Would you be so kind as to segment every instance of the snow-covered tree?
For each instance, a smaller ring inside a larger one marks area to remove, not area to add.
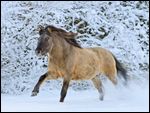
[[[40,76],[47,70],[47,57],[37,57],[35,54],[35,49],[37,45],[37,40],[39,36],[36,30],[38,25],[53,25],[58,27],[63,28],[69,31],[78,32],[79,34],[77,38],[82,47],[87,47],[100,46],[108,49],[113,52],[118,59],[124,64],[128,71],[128,73],[131,77],[131,80],[138,80],[142,81],[147,79],[149,74],[149,1],[132,1],[118,2],[120,1],[113,2],[83,1],[65,1],[67,2],[49,1],[50,2],[45,1],[41,2],[23,1],[14,2],[10,1],[8,2],[2,1],[1,4],[1,57],[1,93],[19,94],[23,92],[30,91],[33,87],[37,81]],[[90,83],[86,81],[81,81],[77,82],[72,82],[70,86],[74,89],[86,89],[91,87]],[[60,88],[61,84],[61,80],[47,82],[47,88],[51,89],[56,88]]]

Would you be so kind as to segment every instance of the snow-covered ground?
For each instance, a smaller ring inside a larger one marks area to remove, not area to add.
[[[138,87],[135,85],[131,87],[125,89],[121,89],[121,87],[119,90],[115,87],[111,85],[107,85],[107,86],[105,90],[105,97],[104,101],[100,101],[98,97],[98,93],[96,90],[76,91],[70,89],[65,99],[64,103],[59,103],[60,91],[58,90],[44,91],[42,90],[39,94],[39,95],[35,97],[31,97],[29,93],[22,95],[18,96],[14,96],[6,95],[1,94],[2,99],[1,106],[3,112],[6,111],[15,112],[19,111],[23,111],[42,112],[62,111],[63,112],[70,111],[83,111],[81,112],[87,111],[91,111],[109,112],[107,111],[114,112],[123,112],[127,111],[134,112],[148,112],[149,110],[149,92],[148,85],[140,87]]]

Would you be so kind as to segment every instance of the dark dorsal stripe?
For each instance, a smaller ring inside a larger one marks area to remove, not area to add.
[[[69,38],[65,38],[63,37],[68,43],[76,47],[81,48],[82,48],[78,42],[73,38],[67,39]],[[49,27],[52,31],[52,32],[55,31],[65,33],[66,33],[68,32],[62,29],[58,28],[57,28],[53,26],[49,25],[50,26],[45,27],[46,32]]]

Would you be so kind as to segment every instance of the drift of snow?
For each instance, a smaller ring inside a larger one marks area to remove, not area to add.
[[[65,103],[60,103],[59,101],[60,91],[56,90],[47,91],[41,91],[38,96],[34,97],[30,97],[30,94],[21,95],[19,96],[1,95],[2,99],[2,105],[1,103],[2,112],[6,111],[15,112],[20,112],[22,111],[27,112],[31,111],[32,112],[68,112],[79,112],[79,111],[83,112],[87,111],[88,112],[97,112],[95,111],[104,112],[148,112],[149,110],[149,100],[148,87],[139,87],[135,86],[134,88],[121,89],[117,90],[113,86],[109,86],[106,92],[105,93],[105,97],[104,101],[100,101],[98,97],[98,93],[96,90],[76,91],[72,90],[68,90],[68,93],[64,102]]]

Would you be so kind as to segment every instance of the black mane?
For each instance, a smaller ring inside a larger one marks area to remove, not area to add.
[[[47,26],[45,28],[46,31],[49,27],[52,31],[64,32],[66,33],[68,32],[64,30],[53,26],[51,25]]]
[[[67,39],[69,38],[64,38],[68,43],[76,47],[81,48],[82,48],[78,42],[73,38]],[[52,31],[63,32],[61,33],[66,33],[68,32],[62,29],[58,28],[57,28],[53,26],[50,25],[46,27],[45,28],[46,31],[49,27]]]
[[[81,48],[82,48],[78,42],[74,39],[67,39],[65,38],[66,41],[70,44],[76,47]]]

